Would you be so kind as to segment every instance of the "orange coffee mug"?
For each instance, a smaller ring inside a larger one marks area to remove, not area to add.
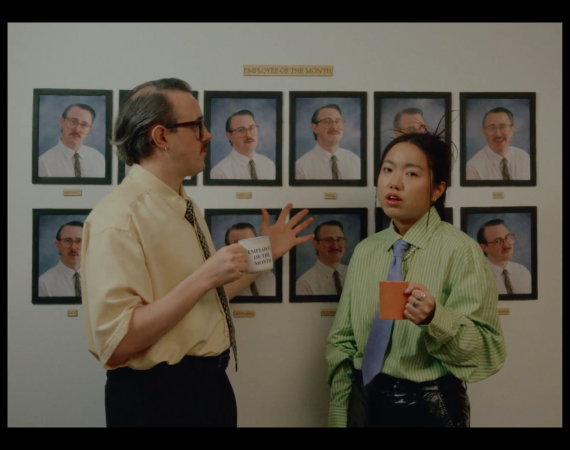
[[[379,315],[381,319],[399,320],[403,320],[407,318],[404,315],[406,305],[408,301],[409,294],[403,293],[410,282],[405,281],[379,281]]]

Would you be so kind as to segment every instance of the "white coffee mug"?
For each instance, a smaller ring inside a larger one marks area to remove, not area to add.
[[[274,266],[273,261],[270,240],[268,236],[261,236],[252,238],[238,240],[237,242],[245,247],[247,252],[247,266],[246,273],[252,273],[269,270],[273,269]]]

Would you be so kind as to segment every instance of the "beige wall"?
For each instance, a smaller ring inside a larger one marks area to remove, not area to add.
[[[562,425],[562,195],[562,24],[371,24],[24,24],[8,24],[8,403],[8,425],[12,427],[61,426],[104,426],[104,370],[86,349],[81,305],[78,318],[67,318],[67,305],[31,305],[32,249],[32,208],[91,208],[114,186],[82,186],[83,197],[62,197],[63,186],[31,184],[33,88],[112,89],[116,114],[119,89],[129,89],[142,82],[163,77],[178,77],[189,81],[195,90],[275,90],[284,92],[283,131],[283,179],[288,181],[288,90],[351,90],[368,92],[368,187],[337,187],[338,201],[324,200],[323,193],[332,188],[309,187],[251,188],[252,200],[235,200],[236,187],[204,187],[200,175],[197,187],[186,188],[202,209],[280,207],[291,201],[295,207],[368,207],[370,235],[373,231],[373,91],[452,91],[452,108],[459,111],[459,92],[536,92],[537,187],[503,187],[504,200],[492,200],[493,187],[459,187],[459,164],[455,165],[448,199],[458,226],[461,206],[538,206],[538,301],[501,301],[498,306],[510,308],[510,315],[501,317],[507,345],[507,361],[501,372],[489,379],[469,386],[473,427],[558,427]],[[255,309],[257,317],[235,319],[240,353],[240,370],[228,369],[237,396],[240,426],[325,427],[328,404],[324,350],[333,317],[320,317],[320,310],[331,306],[323,303],[289,304],[288,255],[284,259],[284,300],[283,304],[233,305],[233,309]],[[244,64],[333,64],[333,78],[242,77]],[[459,119],[453,123],[452,138],[459,146]],[[113,159],[113,184],[116,180],[117,164]]]

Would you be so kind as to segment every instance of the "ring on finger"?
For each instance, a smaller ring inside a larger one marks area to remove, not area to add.
[[[414,301],[412,305],[414,306],[412,307],[416,307],[418,305],[419,301],[417,299],[415,300]]]
[[[420,295],[423,300],[426,296],[424,292],[421,292]]]

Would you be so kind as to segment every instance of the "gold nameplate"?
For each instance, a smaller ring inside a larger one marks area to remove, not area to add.
[[[335,316],[336,312],[336,309],[321,309],[321,316]]]
[[[237,192],[236,194],[236,198],[239,199],[251,199],[252,197],[252,193],[250,192]]]
[[[337,199],[337,193],[331,192],[325,192],[324,197],[326,199]]]
[[[493,192],[493,199],[504,199],[504,192]]]
[[[255,317],[255,310],[243,310],[239,311],[234,311],[233,313],[233,317]]]
[[[66,196],[82,196],[82,189],[64,189],[63,191],[63,195]]]
[[[78,310],[74,309],[70,309],[72,310],[67,310],[67,316],[70,317],[77,317],[78,315]]]
[[[499,316],[500,315],[510,315],[510,308],[497,308]]]
[[[243,65],[243,76],[304,76],[327,77],[333,77],[333,65]]]

